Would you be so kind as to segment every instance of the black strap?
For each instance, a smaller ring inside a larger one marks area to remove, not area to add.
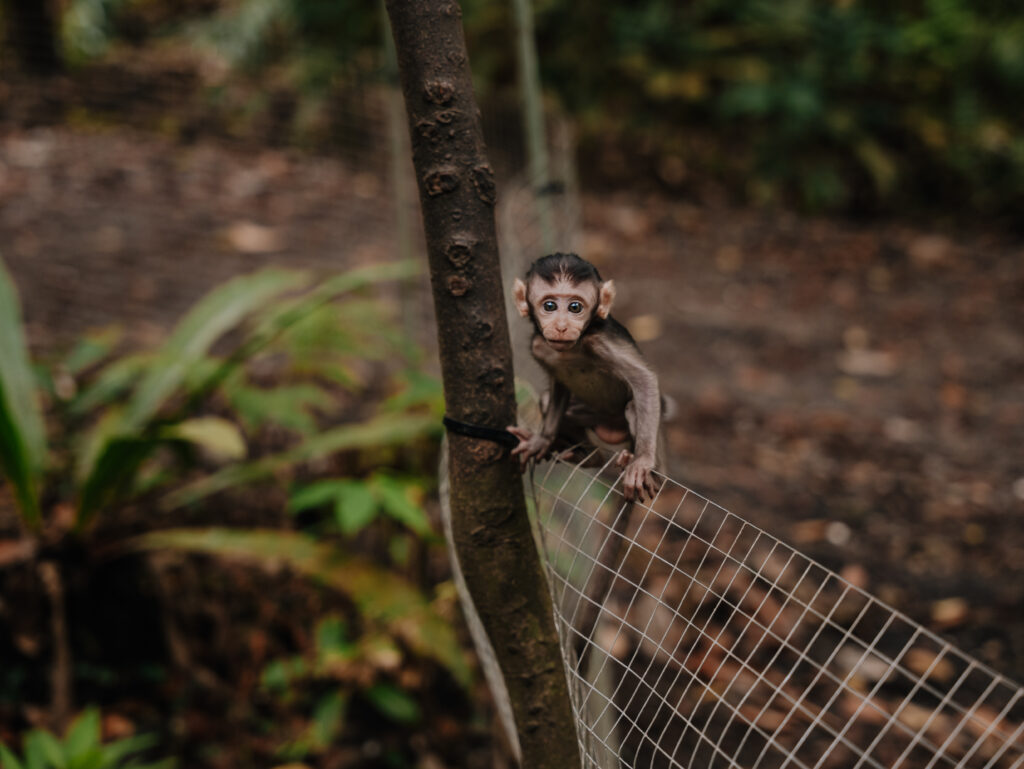
[[[511,448],[518,445],[519,439],[506,430],[465,423],[452,419],[446,415],[443,419],[444,426],[451,432],[464,436],[492,441]]]

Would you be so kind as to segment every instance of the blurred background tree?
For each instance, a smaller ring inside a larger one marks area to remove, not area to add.
[[[632,168],[649,168],[665,187],[685,193],[712,179],[737,198],[761,203],[783,201],[810,209],[864,212],[957,209],[992,215],[1018,210],[1024,197],[1024,17],[1012,2],[954,0],[830,0],[715,0],[584,3],[571,0],[540,0],[535,9],[542,78],[553,100],[581,120],[583,153],[616,144]],[[92,60],[117,45],[141,46],[174,40],[197,44],[226,71],[243,72],[270,86],[261,109],[283,112],[293,140],[323,142],[327,134],[314,131],[317,109],[348,85],[382,78],[384,33],[379,3],[284,0],[72,0],[63,8],[63,49],[70,62]],[[486,96],[508,91],[516,76],[510,7],[505,4],[466,0],[464,20],[479,90]],[[52,43],[43,4],[5,0],[10,39],[24,41],[19,58],[25,70],[53,72],[60,60]],[[619,184],[626,176],[598,163],[599,178]]]

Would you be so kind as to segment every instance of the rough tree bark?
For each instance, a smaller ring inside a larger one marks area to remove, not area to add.
[[[424,222],[436,316],[447,412],[455,420],[501,429],[516,421],[513,371],[494,221],[495,183],[486,158],[461,25],[461,11],[455,0],[386,0],[396,46]],[[469,589],[503,671],[516,720],[524,767],[566,769],[580,765],[573,720],[549,596],[528,521],[520,475],[506,448],[490,441],[451,434],[449,442],[450,499],[455,546]]]

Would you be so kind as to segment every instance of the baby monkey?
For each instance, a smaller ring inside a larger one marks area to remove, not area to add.
[[[657,487],[651,472],[658,466],[659,430],[662,408],[657,378],[626,328],[612,318],[610,312],[615,295],[614,282],[602,280],[595,266],[574,254],[555,253],[536,260],[527,273],[525,281],[516,278],[512,293],[519,313],[533,322],[535,330],[531,345],[532,355],[551,377],[541,430],[535,434],[518,426],[508,428],[520,441],[512,452],[522,463],[545,456],[551,449],[584,443],[618,452],[616,463],[623,468],[623,493],[628,501],[654,497]]]

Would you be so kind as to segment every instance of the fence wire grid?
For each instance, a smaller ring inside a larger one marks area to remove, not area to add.
[[[534,470],[533,483],[539,531],[585,767],[741,767],[745,769],[950,769],[1015,769],[1024,765],[1024,690],[907,617],[771,535],[662,474],[660,491],[652,501],[629,505],[619,490],[620,477],[609,462],[592,468],[593,456],[578,463],[557,459]]]

